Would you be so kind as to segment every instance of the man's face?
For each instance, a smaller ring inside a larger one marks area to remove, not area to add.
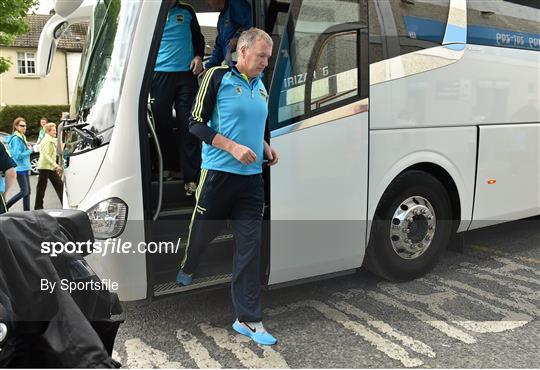
[[[208,5],[212,11],[219,12],[221,12],[225,7],[225,0],[206,0]]]
[[[265,69],[268,64],[268,61],[271,56],[272,50],[272,46],[262,39],[258,39],[251,48],[243,47],[241,49],[242,56],[244,57],[244,65],[248,76],[252,78],[258,76]]]

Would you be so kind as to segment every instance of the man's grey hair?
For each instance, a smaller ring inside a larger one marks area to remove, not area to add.
[[[248,49],[252,48],[256,41],[260,39],[266,42],[271,46],[273,45],[273,41],[271,37],[264,31],[257,28],[253,27],[248,30],[244,31],[240,36],[237,43],[237,50],[239,50],[244,46]]]

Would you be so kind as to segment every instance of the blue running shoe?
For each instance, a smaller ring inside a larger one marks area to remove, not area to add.
[[[237,319],[232,326],[235,331],[250,338],[257,343],[263,345],[273,345],[277,343],[277,340],[269,333],[265,329],[262,322],[241,322]]]
[[[176,277],[176,282],[178,285],[185,286],[191,285],[193,280],[192,275],[190,275],[185,273],[180,269]]]

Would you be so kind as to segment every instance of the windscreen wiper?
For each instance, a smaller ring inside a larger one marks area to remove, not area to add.
[[[86,139],[86,143],[89,144],[93,148],[98,147],[102,144],[103,139],[93,131],[86,128],[89,124],[88,122],[79,122],[75,119],[71,120],[67,120],[64,122],[71,122],[63,125],[63,130],[69,130],[73,129],[82,135]]]
[[[101,144],[103,140],[101,136],[97,135],[96,133],[89,129],[85,128],[85,127],[90,124],[86,123],[81,123],[74,126],[72,127],[76,130],[82,133],[90,141],[91,145],[92,148],[99,147]]]
[[[64,129],[77,128],[82,128],[90,124],[87,122],[78,122],[78,119],[70,119],[68,120],[64,120],[62,121],[66,123],[62,125]]]

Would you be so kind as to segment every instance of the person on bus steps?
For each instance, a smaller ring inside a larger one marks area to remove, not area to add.
[[[190,285],[204,248],[217,236],[227,218],[231,218],[235,244],[231,288],[232,300],[237,318],[233,325],[234,330],[249,337],[259,344],[271,345],[276,343],[276,339],[263,328],[260,299],[260,261],[261,235],[264,201],[264,187],[262,173],[263,157],[267,157],[270,167],[278,162],[278,155],[264,139],[265,126],[268,113],[268,96],[261,75],[272,53],[272,38],[262,30],[253,28],[241,34],[238,43],[239,55],[237,64],[233,67],[225,66],[211,68],[205,75],[192,110],[189,130],[203,141],[203,149],[201,177],[196,193],[196,203],[192,217],[186,250],[176,280],[178,285]]]
[[[249,30],[253,25],[251,7],[247,0],[207,0],[208,5],[212,11],[220,12],[218,19],[217,30],[217,35],[211,57],[206,63],[205,68],[208,69],[212,67],[221,65],[224,61],[227,66],[231,64],[233,57],[232,55],[236,49],[238,38],[243,30]]]
[[[181,1],[170,0],[170,7],[160,44],[153,76],[151,91],[151,108],[156,121],[158,139],[163,150],[165,177],[169,177],[168,173],[174,166],[174,155],[179,140],[181,151],[181,166],[184,178],[184,185],[187,195],[191,195],[195,191],[200,163],[200,141],[189,132],[189,112],[198,89],[197,75],[201,73],[203,69],[202,59],[204,55],[205,42],[195,12],[191,6]],[[173,103],[176,113],[176,118],[173,122],[172,111]],[[175,128],[180,136],[175,137]]]
[[[5,197],[13,185],[16,179],[16,164],[10,156],[8,151],[4,144],[0,142],[0,172],[6,177],[0,176],[0,214],[7,212],[4,195]]]
[[[63,183],[57,171],[61,169],[56,160],[56,136],[57,132],[55,123],[47,123],[44,127],[45,134],[40,145],[40,152],[38,166],[39,173],[36,194],[35,205],[34,209],[36,210],[43,209],[43,202],[48,180],[50,180],[61,203],[62,201],[63,187]]]
[[[38,146],[45,137],[45,127],[49,122],[47,118],[45,117],[41,117],[39,122],[40,124],[40,128],[38,136],[38,139],[36,143]]]
[[[25,135],[27,127],[26,120],[21,117],[17,117],[13,124],[12,135],[6,139],[11,156],[15,161],[17,165],[16,169],[17,175],[17,181],[20,188],[20,192],[11,198],[6,205],[8,209],[21,199],[23,199],[23,208],[25,212],[30,210],[30,191],[29,171],[31,167],[30,162],[30,156],[33,151],[31,145],[27,143]]]

